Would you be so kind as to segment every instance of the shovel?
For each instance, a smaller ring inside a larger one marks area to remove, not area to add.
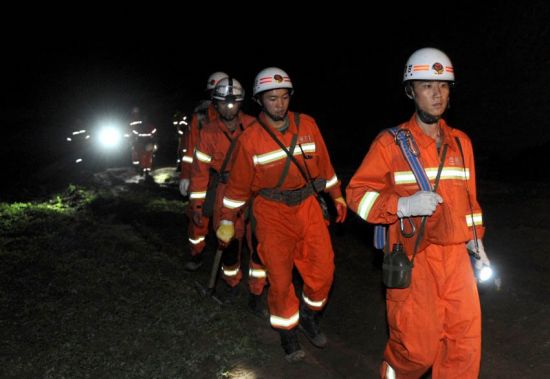
[[[199,282],[195,281],[195,285],[203,297],[209,296],[210,297],[219,304],[223,306],[223,302],[215,296],[215,287],[222,256],[223,252],[223,249],[219,247],[216,252],[211,270],[211,272],[208,283],[205,289]]]

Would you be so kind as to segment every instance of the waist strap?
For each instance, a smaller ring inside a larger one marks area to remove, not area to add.
[[[261,189],[259,192],[259,195],[267,199],[275,201],[281,202],[289,206],[294,206],[300,204],[310,196],[324,189],[326,185],[326,179],[317,179],[313,181],[313,186],[309,184],[301,188],[293,190],[265,189]]]

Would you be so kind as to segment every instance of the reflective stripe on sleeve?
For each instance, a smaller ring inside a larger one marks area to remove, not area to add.
[[[466,215],[466,222],[468,227],[470,227],[473,225],[481,225],[483,224],[482,215],[481,213],[473,213],[475,214],[470,214]]]
[[[368,214],[369,214],[372,207],[377,198],[378,198],[379,194],[378,192],[371,191],[367,191],[364,195],[360,202],[357,213],[362,219],[367,220]]]
[[[334,175],[328,182],[327,180],[326,186],[325,188],[327,189],[337,184],[338,183],[338,179],[336,175]]]

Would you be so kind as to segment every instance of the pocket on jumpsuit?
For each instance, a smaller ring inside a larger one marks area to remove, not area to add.
[[[451,211],[446,203],[442,203],[437,208],[433,215],[427,219],[425,240],[430,243],[438,245],[447,245],[455,235],[455,225]]]
[[[387,320],[392,332],[400,334],[407,321],[410,311],[410,307],[404,307],[405,304],[410,295],[411,290],[411,286],[401,289],[386,289]]]

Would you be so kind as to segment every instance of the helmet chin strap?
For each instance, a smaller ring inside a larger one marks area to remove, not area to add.
[[[265,107],[262,107],[263,112],[267,114],[272,120],[277,122],[278,121],[282,121],[286,119],[288,112],[288,111],[281,117],[275,116],[269,112],[267,110]]]
[[[428,113],[417,107],[415,102],[416,111],[421,121],[427,124],[434,124],[438,122],[441,118],[441,116],[435,116]]]

